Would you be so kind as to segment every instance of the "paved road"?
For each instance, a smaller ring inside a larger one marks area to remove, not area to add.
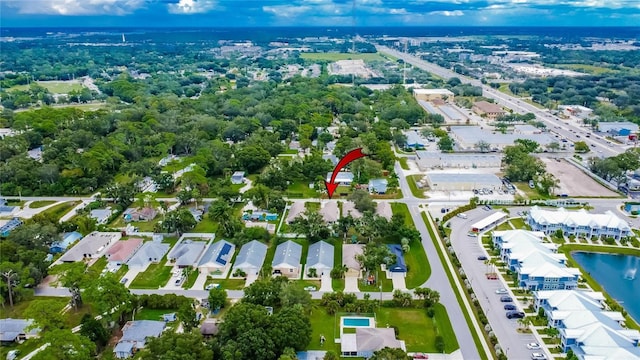
[[[526,348],[526,344],[539,341],[531,334],[521,334],[517,332],[518,324],[516,319],[507,319],[503,307],[505,303],[500,302],[500,296],[494,292],[501,288],[509,288],[499,280],[487,280],[484,275],[487,271],[487,265],[476,259],[480,255],[488,255],[482,246],[478,237],[468,237],[468,231],[472,224],[484,218],[491,213],[480,208],[467,212],[467,220],[455,217],[450,220],[452,231],[450,237],[452,245],[478,299],[500,344],[510,359],[529,359],[532,352]],[[516,303],[519,308],[523,309],[523,304]]]
[[[375,46],[379,51],[390,54],[424,70],[446,79],[453,77],[459,78],[462,82],[483,88],[483,96],[494,99],[499,104],[503,106],[514,110],[514,112],[522,114],[529,113],[534,113],[538,119],[546,123],[548,129],[571,141],[586,141],[596,153],[606,156],[613,156],[625,151],[627,146],[616,145],[612,147],[608,145],[606,140],[599,136],[591,135],[591,138],[586,138],[584,129],[569,123],[551,114],[548,110],[539,108],[517,98],[506,94],[483,84],[478,80],[459,74],[435,64],[427,62],[413,55],[405,53],[383,46]],[[580,133],[580,138],[575,136]]]

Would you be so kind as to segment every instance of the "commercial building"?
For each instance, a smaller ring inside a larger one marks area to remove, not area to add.
[[[481,189],[485,188],[489,189],[496,190],[502,187],[502,181],[496,176],[492,174],[470,173],[427,173],[425,178],[431,191],[471,191],[475,189]]]
[[[507,219],[507,214],[501,211],[495,212],[485,218],[477,222],[472,225],[470,230],[475,233],[479,233],[491,229],[495,227]]]
[[[517,273],[518,286],[532,291],[541,290],[573,289],[577,287],[580,271],[576,268],[567,268],[566,263],[567,259],[565,255],[557,252],[557,244],[543,242],[545,235],[541,232],[535,232],[524,230],[510,230],[506,231],[493,231],[492,242],[500,251],[500,258],[510,270]]]
[[[554,233],[558,230],[562,230],[563,234],[566,236],[572,235],[587,238],[595,237],[599,238],[612,237],[618,240],[631,234],[631,229],[626,221],[620,218],[611,211],[607,211],[603,214],[592,214],[583,209],[576,211],[569,211],[563,208],[555,210],[546,210],[534,205],[527,215],[527,221],[533,231],[541,231],[548,235]]]
[[[454,93],[447,89],[422,89],[414,88],[413,91],[414,98],[417,100],[430,101],[437,99],[443,100],[454,101]]]
[[[601,132],[608,133],[614,136],[629,136],[627,135],[638,133],[639,128],[637,124],[629,122],[598,122],[598,130]]]
[[[534,302],[536,311],[543,310],[548,320],[548,326],[558,328],[560,335],[560,346],[564,352],[571,350],[581,360],[603,360],[636,359],[640,358],[640,334],[638,330],[629,329],[624,326],[624,317],[620,312],[608,310],[603,293],[575,290],[560,290],[558,291],[540,291],[534,292]]]
[[[404,134],[407,138],[406,142],[406,146],[409,147],[416,149],[423,149],[427,143],[427,139],[426,141],[416,130],[412,130],[410,131],[405,131]]]
[[[472,110],[478,115],[491,119],[495,119],[500,116],[501,116],[507,113],[498,105],[485,101],[478,101],[473,104]]]
[[[452,126],[450,134],[459,150],[477,150],[477,144],[481,141],[488,143],[491,149],[497,151],[514,144],[515,140],[520,139],[526,139],[534,141],[543,147],[557,140],[544,133],[540,134],[527,134],[509,133],[505,134],[495,131],[484,129],[479,126]]]
[[[500,168],[502,161],[502,156],[498,154],[453,153],[444,153],[432,151],[416,151],[416,162],[421,171],[425,171],[431,169],[438,168],[442,169],[449,168]]]

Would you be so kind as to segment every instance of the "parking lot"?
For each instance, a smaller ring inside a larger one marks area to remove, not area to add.
[[[548,172],[554,175],[560,182],[559,189],[556,189],[556,194],[566,194],[569,196],[598,196],[596,197],[610,196],[614,197],[619,195],[595,181],[575,166],[562,159],[559,162],[554,159],[541,159],[545,162]]]

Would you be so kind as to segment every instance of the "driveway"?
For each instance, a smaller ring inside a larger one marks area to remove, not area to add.
[[[331,292],[333,291],[332,286],[332,280],[329,274],[323,274],[321,277],[321,285],[319,291],[324,292]]]
[[[197,278],[194,284],[191,289],[196,290],[203,290],[208,277],[208,274],[204,273],[200,273]]]
[[[403,273],[391,272],[391,278],[394,290],[407,290],[405,279],[405,273]]]
[[[358,277],[346,276],[345,279],[345,287],[344,292],[356,293],[359,292],[358,283]]]
[[[134,268],[135,269],[129,269],[127,273],[123,276],[123,279],[127,279],[126,283],[124,285],[127,287],[129,287],[131,283],[141,271],[142,270],[138,269]]]
[[[246,278],[245,287],[247,287],[253,283],[257,280],[258,280],[259,276],[258,274],[247,274]]]

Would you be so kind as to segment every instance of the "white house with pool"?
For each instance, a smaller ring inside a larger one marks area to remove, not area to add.
[[[335,341],[340,343],[341,351],[340,357],[363,357],[367,359],[371,357],[373,353],[386,347],[393,348],[399,348],[406,351],[406,346],[404,341],[396,339],[394,328],[375,328],[375,315],[372,316],[344,316],[340,317],[340,338]]]

